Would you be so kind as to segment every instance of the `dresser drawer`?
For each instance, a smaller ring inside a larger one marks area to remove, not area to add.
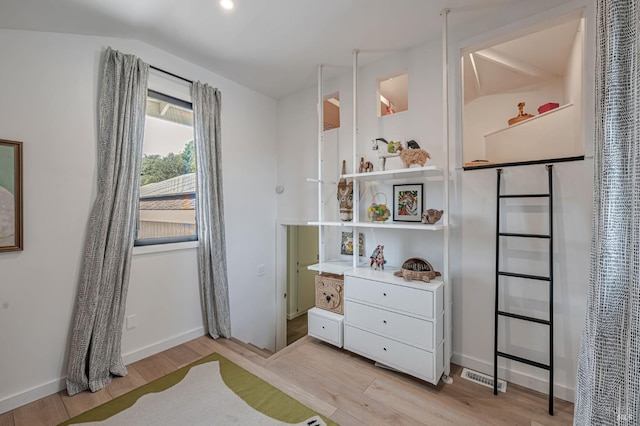
[[[351,351],[380,362],[388,366],[435,384],[439,381],[442,369],[442,357],[437,354],[442,351],[442,344],[435,353],[420,349],[351,326],[345,324],[345,349]]]
[[[383,307],[401,311],[429,318],[433,318],[436,314],[434,308],[435,304],[434,292],[429,290],[424,290],[354,277],[347,276],[345,279],[345,298],[374,304]]]
[[[343,347],[343,330],[344,316],[328,311],[316,308],[313,308],[308,311],[308,334],[321,340],[339,347]]]
[[[347,301],[345,305],[345,322],[346,324],[355,326],[398,340],[427,349],[434,350],[442,337],[442,333],[437,331],[438,325],[441,330],[443,328],[442,321],[430,321],[400,314],[368,305],[364,305],[353,301]]]

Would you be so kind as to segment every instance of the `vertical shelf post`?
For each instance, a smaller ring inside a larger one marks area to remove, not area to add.
[[[444,214],[444,235],[443,237],[444,263],[445,301],[445,315],[444,319],[445,333],[444,364],[444,374],[443,381],[450,384],[452,381],[450,374],[450,364],[452,349],[452,286],[450,274],[449,254],[450,212],[449,187],[450,152],[449,115],[449,84],[448,25],[448,16],[451,10],[445,7],[440,14],[443,18],[442,41],[443,83],[443,153],[445,153],[443,172]]]
[[[358,115],[358,60],[359,50],[355,48],[352,53],[353,55],[353,103],[352,156],[352,173],[356,174],[357,156]],[[352,223],[353,247],[353,268],[357,268],[360,254],[359,241],[359,235],[357,225],[359,218],[359,183],[358,179],[353,179],[353,212]]]
[[[318,227],[319,262],[321,266],[325,259],[325,254],[323,233],[324,229],[322,225],[324,219],[323,215],[324,207],[323,186],[322,188],[323,176],[322,172],[323,164],[323,144],[324,130],[323,126],[324,120],[323,95],[323,64],[318,64],[318,95],[317,107],[318,127],[317,141],[318,171],[318,181],[317,185],[318,195],[318,222],[321,224]]]

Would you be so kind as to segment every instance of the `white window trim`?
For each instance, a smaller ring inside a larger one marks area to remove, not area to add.
[[[194,249],[198,247],[198,241],[188,241],[184,242],[180,242],[163,244],[150,245],[142,246],[134,246],[133,251],[133,256],[155,253],[174,251],[183,250]]]

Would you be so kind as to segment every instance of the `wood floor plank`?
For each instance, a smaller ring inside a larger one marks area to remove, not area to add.
[[[215,341],[217,344],[227,348],[234,352],[241,354],[245,358],[260,366],[265,366],[267,362],[267,358],[256,353],[251,349],[237,343],[232,340],[228,339],[216,339]]]
[[[43,426],[56,425],[70,418],[59,394],[57,393],[18,408],[13,411],[13,419],[15,426],[32,426],[36,425]]]
[[[149,382],[166,375],[178,369],[161,353],[149,357],[131,364],[147,382]]]
[[[117,377],[113,379],[111,384],[105,389],[108,391],[112,398],[115,398],[148,383],[141,375],[133,365],[127,365],[128,375],[124,377]]]
[[[368,426],[368,424],[348,414],[342,410],[339,409],[329,418],[333,421],[340,425],[345,426]]]
[[[180,365],[216,352],[248,371],[264,380],[321,414],[343,425],[437,425],[444,424],[508,426],[516,425],[541,426],[572,425],[574,404],[557,399],[554,405],[556,416],[547,415],[547,395],[510,383],[507,393],[494,396],[491,389],[460,378],[461,367],[452,364],[453,384],[445,385],[441,382],[436,386],[403,374],[376,367],[372,361],[306,336],[266,359],[249,350],[245,346],[226,339],[214,340],[207,336],[202,336],[173,349],[130,365],[128,377],[115,379],[107,389],[94,394],[88,392],[69,398],[61,394],[55,394],[7,413],[0,415],[0,426],[55,425],[80,412],[175,370]]]
[[[207,336],[202,336],[183,344],[196,352],[202,357],[207,356],[215,352],[215,345],[213,345],[214,341],[211,337]]]
[[[378,424],[382,425],[397,424],[411,424],[416,422],[390,407],[383,407],[378,402],[362,393],[357,387],[338,382],[310,369],[308,364],[298,363],[296,359],[291,357],[283,357],[269,367],[280,375],[295,383],[304,383],[305,389],[321,399],[352,416],[368,424]]]
[[[260,366],[245,358],[240,354],[235,352],[224,346],[220,345],[216,342],[217,347],[216,352],[253,374],[259,377],[275,387],[279,389],[320,414],[329,417],[336,411],[336,407],[326,402],[307,391],[304,386],[300,386],[290,382],[281,377],[277,373]]]
[[[14,423],[13,416],[13,412],[8,412],[6,413],[0,414],[0,426],[15,426]]]
[[[70,397],[65,390],[60,393],[61,399],[70,417],[74,417],[82,413],[109,401],[113,399],[106,388],[95,392],[85,391]]]
[[[187,346],[183,345],[180,345],[164,351],[161,353],[178,369],[185,366],[190,364],[202,358],[200,354]]]
[[[293,351],[297,350],[297,346],[303,345],[311,341],[316,341],[316,339],[307,335],[303,337],[270,356],[267,361],[267,364],[272,361]]]
[[[354,386],[358,391],[363,392],[374,381],[374,377],[371,373],[371,369],[348,363],[340,362],[340,359],[345,356],[338,350],[321,345],[314,345],[308,344],[300,347],[295,351],[293,351],[283,357],[287,360],[295,361],[305,365],[322,375],[329,377],[336,381],[350,386]]]
[[[510,384],[506,393],[500,393],[496,398],[508,399],[509,406],[518,407],[525,409],[532,420],[543,424],[572,424],[573,418],[574,404],[557,398],[554,399],[554,417],[548,416],[548,396],[539,392],[514,384]],[[554,421],[549,423],[549,419]]]
[[[417,392],[409,392],[403,391],[396,385],[388,381],[384,381],[380,379],[376,379],[367,389],[364,394],[383,404],[392,406],[417,422],[423,424],[474,426],[479,424],[477,418],[467,416],[457,411],[453,410],[441,401],[430,398],[425,394],[421,394]]]

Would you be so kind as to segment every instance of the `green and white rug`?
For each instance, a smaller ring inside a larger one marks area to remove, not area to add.
[[[212,354],[201,360],[145,385],[67,421],[60,426],[77,424],[109,426],[136,425],[259,425],[269,426],[293,424],[298,425],[321,426],[335,424],[256,376],[250,373],[218,354]]]

